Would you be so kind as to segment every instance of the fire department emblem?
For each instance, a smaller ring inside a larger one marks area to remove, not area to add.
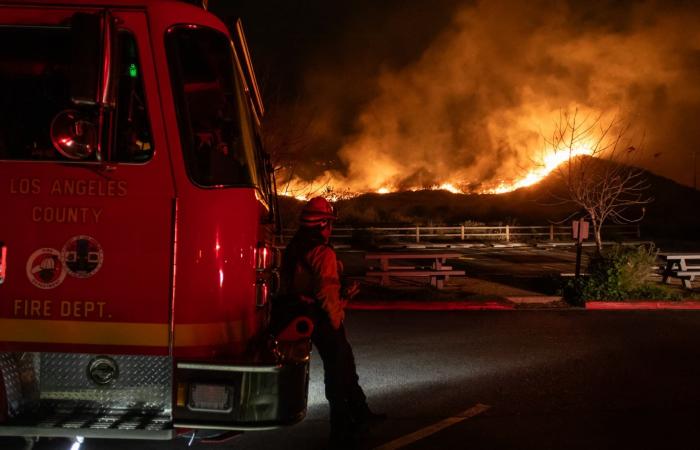
[[[32,253],[29,258],[26,267],[26,272],[31,283],[35,286],[41,289],[52,289],[60,285],[66,277],[66,268],[62,260],[61,255],[56,249],[50,248],[41,248]]]
[[[80,235],[69,239],[64,246],[61,253],[62,258],[70,275],[77,278],[87,278],[92,276],[99,270],[102,265],[104,256],[102,248],[98,242],[92,237],[84,235]]]

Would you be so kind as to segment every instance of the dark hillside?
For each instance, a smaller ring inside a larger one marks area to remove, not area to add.
[[[558,205],[553,194],[563,187],[551,176],[536,185],[504,194],[455,194],[445,191],[433,191],[429,190],[386,194],[366,194],[347,200],[339,201],[336,205],[341,223],[359,226],[386,225],[451,225],[466,222],[493,224],[539,225],[562,220],[576,210],[570,205]],[[645,217],[641,223],[645,234],[650,237],[667,237],[700,240],[700,223],[700,192],[667,179],[649,173],[647,177],[650,185],[649,194],[655,201],[645,206]],[[285,227],[295,227],[299,210],[303,203],[289,198],[281,198],[280,202]]]

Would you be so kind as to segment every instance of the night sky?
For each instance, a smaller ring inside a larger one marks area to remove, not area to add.
[[[324,177],[353,190],[373,190],[388,184],[397,188],[456,180],[471,186],[519,177],[527,169],[562,111],[579,110],[583,115],[624,122],[631,127],[626,139],[640,149],[638,164],[682,183],[693,185],[693,152],[700,149],[700,31],[700,6],[697,2],[625,1],[590,2],[411,0],[298,1],[210,1],[210,9],[222,17],[242,16],[270,114],[268,127],[276,131],[288,127],[299,129],[304,145],[287,157],[295,159],[294,174],[309,179]]]

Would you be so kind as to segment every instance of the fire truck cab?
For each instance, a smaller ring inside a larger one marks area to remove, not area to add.
[[[240,22],[231,31],[216,17],[197,5],[165,0],[0,0],[0,435],[168,439],[184,432],[259,430],[296,423],[305,417],[307,398],[311,324],[304,316],[294,319],[273,336],[270,331],[270,297],[276,290],[279,258],[273,245],[278,226],[274,181],[269,159],[262,147],[260,120],[264,111]]]

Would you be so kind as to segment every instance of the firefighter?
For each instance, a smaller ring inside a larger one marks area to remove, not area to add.
[[[352,349],[347,339],[343,323],[344,315],[344,304],[358,291],[356,283],[341,290],[340,273],[342,269],[329,242],[333,222],[336,216],[330,203],[322,197],[316,197],[307,202],[300,215],[300,226],[285,250],[282,263],[282,297],[285,302],[298,302],[307,306],[314,323],[314,329],[311,338],[322,359],[324,370],[325,393],[330,407],[331,445],[339,447],[349,445],[357,432],[384,420],[386,415],[373,413],[367,405],[366,397],[359,383]]]

